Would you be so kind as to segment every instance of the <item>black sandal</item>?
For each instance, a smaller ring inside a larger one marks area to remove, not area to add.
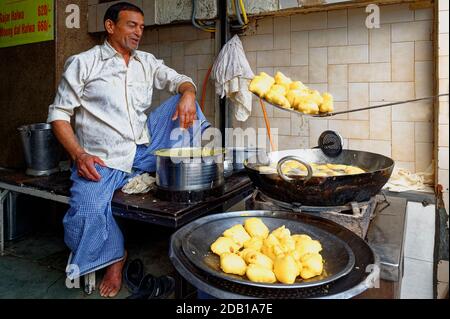
[[[142,279],[137,290],[131,295],[126,298],[129,299],[147,299],[152,298],[161,290],[160,287],[160,279],[155,277],[151,274],[146,274]]]
[[[175,286],[175,281],[173,277],[165,275],[158,278],[159,282],[159,291],[155,292],[153,298],[148,298],[151,299],[164,299],[168,297],[169,295],[173,293]]]
[[[134,259],[125,266],[124,272],[123,277],[124,275],[124,280],[130,292],[133,294],[138,292],[140,288],[140,286],[144,276],[144,268],[142,260],[138,259]]]

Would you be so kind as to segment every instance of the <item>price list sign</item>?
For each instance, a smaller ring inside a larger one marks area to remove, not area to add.
[[[8,47],[25,44],[54,40],[54,0],[0,0],[0,48]]]

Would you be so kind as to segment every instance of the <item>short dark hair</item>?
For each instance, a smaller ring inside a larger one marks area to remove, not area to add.
[[[142,9],[135,5],[127,2],[121,2],[113,5],[108,8],[104,16],[104,23],[108,20],[112,20],[115,24],[118,21],[120,12],[123,11],[132,11],[141,13],[144,17],[144,11],[143,13]]]

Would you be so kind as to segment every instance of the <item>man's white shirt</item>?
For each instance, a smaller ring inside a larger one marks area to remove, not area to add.
[[[166,88],[173,94],[177,94],[179,86],[185,82],[189,82],[195,86],[191,78],[180,74],[165,65],[162,60],[156,59],[152,54],[138,50],[134,51],[127,66],[124,59],[106,40],[103,45],[99,45],[87,51],[71,57],[67,60],[60,84],[53,104],[49,106],[48,123],[57,120],[62,120],[70,122],[70,118],[75,114],[75,127],[76,135],[81,146],[87,153],[97,156],[103,160],[108,167],[127,172],[131,172],[137,144],[147,144],[151,141],[146,123],[148,114],[151,110],[152,95],[154,87],[160,90]]]

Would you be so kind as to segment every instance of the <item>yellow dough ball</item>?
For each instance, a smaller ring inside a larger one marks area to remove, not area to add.
[[[302,241],[297,241],[295,245],[295,249],[300,257],[300,258],[306,254],[313,253],[319,253],[322,249],[322,247],[319,241],[315,240],[300,240]]]
[[[295,280],[299,273],[299,269],[297,263],[293,257],[289,255],[285,255],[285,256],[277,258],[274,263],[274,272],[277,279],[281,282],[287,284],[294,284]]]
[[[301,260],[302,268],[300,272],[300,276],[304,279],[309,279],[316,276],[321,274],[323,270],[323,260],[321,255],[317,253],[310,253],[301,257],[300,262]]]
[[[220,266],[222,270],[226,273],[230,274],[243,275],[247,272],[246,271],[247,266],[243,258],[237,255],[238,254],[229,253],[225,253],[220,256]]]
[[[242,248],[243,244],[251,238],[249,234],[245,231],[244,227],[240,224],[238,224],[224,231],[223,236],[231,239]]]
[[[250,252],[245,255],[244,260],[245,260],[247,264],[256,264],[262,267],[272,270],[273,268],[273,262],[270,258],[263,254],[259,252]]]
[[[219,237],[210,247],[211,251],[212,251],[219,256],[224,253],[234,253],[238,251],[240,247],[231,239],[226,237]]]
[[[262,220],[258,218],[247,218],[244,223],[244,227],[248,234],[252,237],[258,237],[264,239],[269,235],[269,231],[268,227],[264,224]]]
[[[246,274],[249,279],[250,280],[254,282],[267,283],[275,283],[276,281],[276,277],[272,270],[266,268],[256,264],[250,264],[247,268]]]
[[[263,243],[263,238],[257,237],[252,237],[252,238],[244,243],[244,248],[248,248],[253,249],[257,251],[260,251],[262,247]]]

